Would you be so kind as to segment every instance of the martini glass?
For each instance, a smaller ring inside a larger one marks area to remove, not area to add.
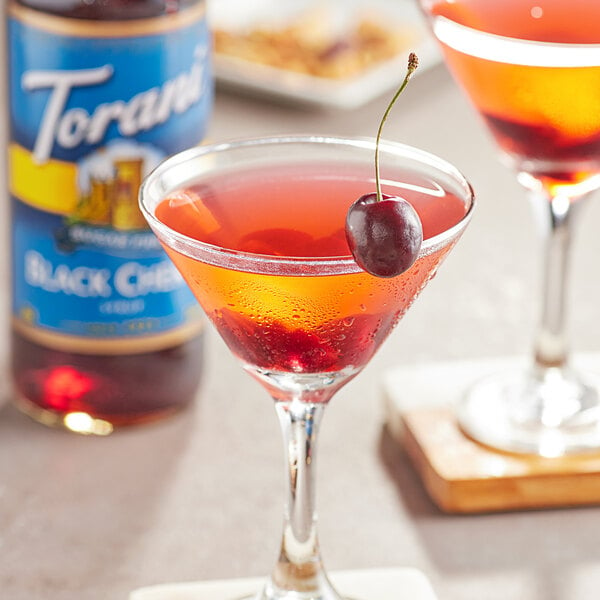
[[[258,598],[264,600],[340,600],[325,574],[320,555],[316,527],[314,474],[317,436],[323,412],[332,396],[364,367],[456,242],[470,218],[474,199],[469,184],[451,165],[431,155],[406,146],[384,142],[379,146],[384,192],[401,195],[415,206],[423,223],[425,239],[416,262],[402,275],[385,280],[362,272],[349,253],[344,230],[346,211],[359,196],[375,189],[373,162],[375,141],[313,137],[288,137],[247,140],[195,148],[165,161],[143,184],[140,196],[143,213],[208,316],[244,369],[264,386],[274,400],[283,435],[288,476],[283,529],[279,559]]]
[[[583,201],[600,186],[600,10],[600,3],[583,0],[501,0],[421,0],[422,7],[442,48],[448,67],[474,104],[498,144],[502,157],[515,169],[519,182],[524,186],[536,212],[542,216],[545,257],[540,321],[534,341],[532,364],[526,369],[500,372],[474,385],[459,408],[458,418],[464,432],[486,445],[504,450],[549,457],[600,449],[600,418],[599,379],[592,374],[576,372],[570,364],[566,328],[566,314],[569,255],[574,221]]]

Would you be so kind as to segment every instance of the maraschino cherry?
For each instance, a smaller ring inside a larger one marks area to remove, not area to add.
[[[411,52],[408,61],[408,68],[405,78],[389,104],[383,116],[377,132],[375,154],[375,169],[376,191],[362,196],[352,204],[348,211],[345,228],[347,241],[353,256],[359,266],[370,274],[380,277],[394,277],[406,271],[415,261],[419,253],[423,237],[422,224],[416,212],[410,203],[401,197],[386,195],[381,192],[379,169],[379,145],[383,126],[391,109],[406,86],[412,74],[418,66],[417,56]]]

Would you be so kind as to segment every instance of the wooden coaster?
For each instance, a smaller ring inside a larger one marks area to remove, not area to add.
[[[600,504],[600,453],[554,458],[503,453],[484,446],[465,436],[457,424],[449,393],[454,401],[466,388],[465,376],[472,383],[473,375],[490,371],[490,364],[474,362],[433,365],[416,370],[405,368],[395,370],[387,374],[384,385],[390,431],[402,443],[416,468],[429,495],[440,509],[449,513],[473,513]],[[402,398],[411,397],[410,406],[404,406]],[[495,360],[491,370],[499,364]],[[427,393],[432,394],[427,402]]]

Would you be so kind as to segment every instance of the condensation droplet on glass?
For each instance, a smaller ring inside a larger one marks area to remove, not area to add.
[[[536,19],[539,19],[543,17],[544,13],[543,8],[540,6],[533,6],[530,11],[531,16]]]

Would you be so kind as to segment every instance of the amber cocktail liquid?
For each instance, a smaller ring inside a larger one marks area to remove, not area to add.
[[[475,0],[460,0],[455,2],[430,2],[434,30],[442,43],[448,64],[468,93],[487,123],[501,148],[519,163],[527,162],[527,171],[549,183],[577,183],[600,170],[600,73],[600,51],[576,45],[600,43],[600,3],[588,0],[543,0],[527,4],[520,0],[503,0],[499,2]],[[549,46],[535,45],[531,42],[540,42]]]

